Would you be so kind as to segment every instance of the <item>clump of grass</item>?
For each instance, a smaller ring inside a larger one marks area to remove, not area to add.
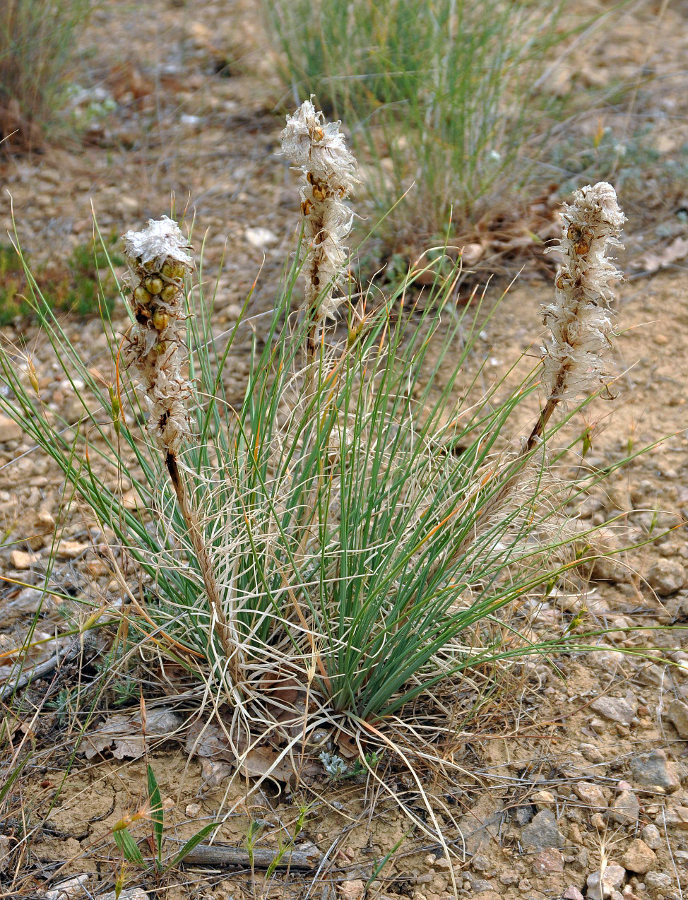
[[[121,265],[124,259],[115,251],[116,235],[110,235],[101,247],[101,242],[85,242],[76,246],[64,263],[50,262],[34,267],[34,275],[44,297],[49,298],[54,309],[86,316],[98,313],[102,307],[112,310],[116,286],[109,269],[110,265]],[[7,325],[18,319],[28,319],[35,315],[29,299],[31,291],[25,273],[25,261],[14,246],[0,244],[0,326]]]
[[[464,234],[491,202],[513,203],[528,174],[541,142],[546,104],[540,82],[552,58],[547,52],[568,35],[560,25],[561,2],[553,0],[533,5],[491,0],[478,4],[454,0],[386,0],[374,3],[369,0],[266,0],[269,21],[282,53],[284,78],[296,94],[315,94],[323,108],[347,121],[357,153],[367,166],[367,193],[378,215],[386,215],[402,194],[414,186],[399,208],[391,213],[383,229],[391,253],[447,234],[451,217],[450,241]]]
[[[130,638],[149,642],[199,677],[198,699],[212,689],[229,742],[244,749],[268,734],[279,745],[278,762],[325,727],[360,741],[362,734],[407,759],[388,736],[391,728],[417,742],[416,703],[422,701],[424,734],[437,694],[452,684],[480,682],[505,660],[580,647],[580,638],[567,629],[540,639],[519,633],[519,604],[575,566],[580,534],[571,528],[566,515],[600,474],[563,484],[552,477],[546,453],[566,419],[553,412],[599,383],[608,322],[603,309],[615,271],[605,252],[624,222],[610,184],[580,190],[564,212],[563,263],[558,274],[555,302],[544,311],[551,330],[543,371],[547,397],[531,429],[521,435],[512,424],[539,389],[541,366],[509,386],[505,377],[482,394],[464,371],[479,327],[457,293],[458,267],[446,278],[420,262],[391,289],[358,299],[341,292],[346,259],[332,246],[327,277],[315,297],[312,278],[322,231],[303,224],[308,241],[287,273],[262,344],[255,343],[244,400],[237,410],[229,402],[222,378],[241,319],[219,351],[212,330],[213,309],[202,284],[182,291],[181,276],[190,263],[186,243],[175,223],[165,218],[125,237],[136,285],[123,294],[130,324],[124,339],[104,320],[111,339],[112,377],[98,377],[74,347],[29,270],[25,270],[39,319],[69,380],[82,383],[83,416],[68,429],[37,398],[35,385],[6,348],[0,351],[0,365],[12,392],[0,404],[52,458],[81,498],[115,539],[110,558],[129,603],[111,613],[123,617]],[[296,115],[304,159],[341,160],[342,143],[308,103]],[[130,480],[146,513],[130,509],[113,483],[113,473]],[[345,321],[328,328],[318,302],[345,312]],[[292,314],[302,268],[307,280],[300,318]],[[139,589],[121,573],[125,561],[135,568]],[[292,148],[294,133],[287,128],[284,149]]]
[[[74,54],[75,40],[87,17],[90,7],[90,0],[4,0],[0,12],[0,138],[8,139],[5,146],[31,149],[40,144],[44,133],[53,125],[66,93],[69,72]]]

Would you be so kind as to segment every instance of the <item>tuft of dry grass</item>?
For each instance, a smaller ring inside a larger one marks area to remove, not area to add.
[[[86,20],[90,7],[89,0],[3,0],[0,10],[0,139],[9,149],[29,150],[40,146],[45,133],[54,122],[64,96],[73,55],[76,35]]]

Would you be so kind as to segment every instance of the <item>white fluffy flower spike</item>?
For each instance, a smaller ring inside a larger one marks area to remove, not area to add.
[[[341,281],[342,269],[347,257],[345,242],[351,230],[353,213],[344,201],[358,180],[356,160],[346,146],[339,122],[325,123],[322,112],[316,110],[311,101],[307,100],[289,117],[281,136],[282,152],[302,174],[300,193],[304,227],[303,261],[306,280],[306,307],[314,321],[309,336],[309,352],[312,357],[321,319],[334,316],[340,301],[333,296]]]
[[[575,191],[572,204],[565,204],[561,214],[563,230],[560,247],[565,257],[556,274],[554,302],[544,307],[544,321],[552,334],[543,348],[544,384],[549,398],[528,441],[527,449],[531,448],[541,436],[556,405],[573,399],[588,390],[595,390],[605,383],[604,357],[612,327],[608,306],[612,285],[622,277],[606,253],[610,246],[621,246],[618,239],[626,218],[619,207],[614,189],[609,183],[602,182]]]
[[[188,379],[182,370],[184,361],[183,346],[184,339],[182,293],[184,274],[193,267],[193,259],[188,253],[188,242],[175,222],[164,216],[158,220],[149,220],[147,227],[139,232],[128,231],[124,237],[125,252],[137,282],[130,301],[136,323],[123,353],[126,366],[134,367],[146,393],[146,399],[150,409],[149,428],[163,449],[174,454],[189,432],[187,402],[192,393]]]

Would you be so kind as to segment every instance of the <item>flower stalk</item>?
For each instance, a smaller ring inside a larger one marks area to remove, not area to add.
[[[147,228],[139,232],[128,231],[124,236],[125,253],[136,280],[130,302],[135,321],[123,353],[125,365],[134,369],[144,389],[150,412],[148,427],[164,455],[165,463],[202,577],[211,613],[211,631],[216,634],[228,664],[228,674],[234,689],[240,682],[241,671],[238,639],[225,614],[211,558],[204,539],[202,526],[178,463],[178,455],[183,441],[191,436],[188,403],[194,393],[186,371],[184,336],[183,278],[194,267],[188,244],[177,224],[166,216],[158,220],[149,220]]]
[[[601,182],[575,191],[572,204],[565,204],[562,213],[562,237],[560,246],[565,258],[556,273],[554,301],[544,307],[544,321],[552,333],[543,348],[544,382],[549,394],[525,445],[524,452],[528,453],[541,440],[549,420],[557,406],[570,400],[587,390],[594,390],[608,382],[604,370],[604,354],[610,343],[609,338],[612,328],[608,306],[612,284],[622,277],[606,253],[610,246],[622,246],[618,240],[625,218],[618,204],[614,188],[609,183]]]
[[[343,268],[348,254],[345,242],[351,231],[353,213],[345,201],[358,181],[356,160],[346,146],[339,122],[326,123],[322,112],[317,111],[310,100],[305,100],[288,120],[281,136],[282,153],[301,174],[300,194],[304,233],[303,238],[302,261],[306,279],[305,308],[311,322],[307,342],[308,359],[314,359],[323,320],[334,317],[343,298],[334,296],[341,284]]]

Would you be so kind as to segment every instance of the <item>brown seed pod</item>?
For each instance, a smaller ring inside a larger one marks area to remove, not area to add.
[[[593,236],[592,232],[588,229],[581,226],[575,223],[571,223],[567,230],[567,237],[572,242],[574,251],[580,256],[587,254],[590,250],[590,246]]]
[[[152,316],[152,321],[153,325],[157,331],[161,332],[170,325],[171,316],[162,309],[157,309]]]
[[[140,284],[134,291],[134,298],[136,302],[144,306],[148,305],[152,299],[152,295]]]
[[[185,272],[185,268],[183,264],[171,259],[167,259],[162,266],[161,273],[164,278],[171,279],[179,279],[183,277]]]
[[[180,288],[175,284],[166,284],[162,289],[160,296],[163,300],[167,302],[171,302],[180,292]]]
[[[157,295],[163,290],[164,284],[161,278],[155,274],[146,278],[144,282],[145,288],[152,294]]]

